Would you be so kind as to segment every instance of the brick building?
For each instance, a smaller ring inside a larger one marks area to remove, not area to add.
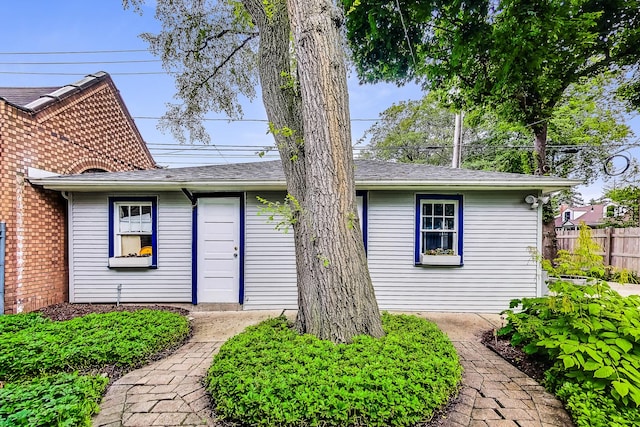
[[[4,299],[0,303],[0,311],[8,314],[32,311],[50,304],[68,301],[68,265],[66,241],[66,202],[61,194],[31,185],[28,180],[29,174],[41,174],[45,171],[57,174],[68,174],[88,172],[154,169],[156,165],[110,76],[102,71],[71,84],[61,87],[15,88],[0,87],[0,221],[6,228],[5,236],[4,281],[2,281],[2,264],[0,259],[0,293],[4,292]]]

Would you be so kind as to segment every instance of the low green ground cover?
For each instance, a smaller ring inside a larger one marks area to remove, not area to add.
[[[166,311],[144,309],[131,312],[114,312],[102,314],[92,314],[60,322],[53,322],[36,313],[0,316],[0,412],[0,426],[90,426],[90,416],[97,411],[99,402],[109,380],[99,374],[106,366],[117,366],[126,370],[142,365],[153,355],[183,341],[189,334],[189,322],[184,316]]]
[[[498,333],[509,336],[513,345],[522,347],[525,352],[548,360],[552,366],[546,373],[545,386],[564,401],[577,426],[639,426],[640,422],[640,296],[622,297],[605,282],[591,278],[584,286],[564,280],[550,282],[550,295],[545,297],[514,300],[508,313],[508,324]]]
[[[207,388],[211,392],[217,414],[227,419],[248,425],[311,426],[343,426],[356,425],[379,426],[406,426],[430,419],[436,410],[444,405],[457,393],[462,371],[456,351],[447,337],[432,323],[415,316],[385,314],[382,321],[387,335],[379,340],[366,336],[357,337],[352,344],[334,344],[311,336],[297,334],[285,317],[268,320],[250,328],[226,342],[214,360],[207,377]]]

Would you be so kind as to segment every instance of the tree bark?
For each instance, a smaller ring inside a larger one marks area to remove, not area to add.
[[[340,29],[343,17],[330,0],[306,0],[272,1],[267,15],[263,0],[242,0],[260,31],[260,75],[264,104],[271,122],[285,172],[288,192],[294,199],[292,205],[298,288],[298,312],[296,324],[299,331],[337,342],[350,342],[354,336],[366,334],[378,337],[383,335],[379,311],[369,273],[357,214],[345,61]],[[292,66],[289,46],[291,29],[295,48],[296,66]]]
[[[543,175],[548,172],[548,168],[546,162],[546,154],[547,132],[547,125],[546,121],[541,123],[534,127],[534,156],[536,164],[535,175]]]
[[[535,175],[543,175],[547,173],[549,169],[546,163],[547,125],[547,121],[544,121],[534,128],[534,156],[536,164]],[[542,255],[544,259],[551,260],[557,258],[557,235],[555,229],[555,222],[553,218],[547,221],[543,219],[551,217],[543,214],[542,235]],[[543,211],[549,208],[542,206]]]

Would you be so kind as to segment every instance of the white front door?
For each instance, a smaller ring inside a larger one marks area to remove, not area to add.
[[[240,255],[240,197],[218,197],[214,198],[198,198],[197,229],[197,303],[236,303],[240,302],[239,289]]]

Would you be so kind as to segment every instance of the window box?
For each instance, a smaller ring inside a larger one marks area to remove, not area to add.
[[[445,266],[449,265],[453,266],[457,266],[461,265],[461,257],[458,255],[434,255],[420,254],[420,265],[426,265]]]
[[[151,267],[152,263],[152,256],[142,256],[140,257],[110,257],[108,260],[108,266],[114,268],[147,268]]]

